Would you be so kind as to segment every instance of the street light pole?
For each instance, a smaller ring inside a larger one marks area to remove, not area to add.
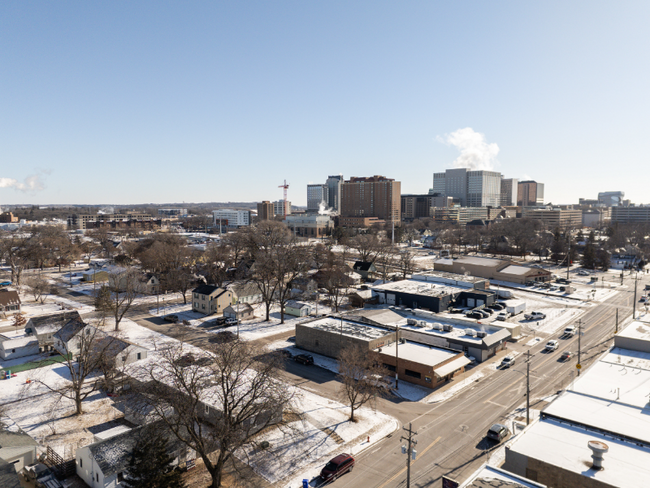
[[[634,294],[633,307],[633,312],[632,316],[633,320],[637,317],[635,317],[636,313],[637,293],[638,274],[638,272],[635,276],[634,280],[635,280]]]
[[[581,334],[582,336],[581,327],[581,320],[579,320],[578,323],[578,362],[577,366],[578,372],[578,376],[580,376],[581,366]]]
[[[526,387],[527,391],[526,396],[527,403],[526,408],[526,425],[529,425],[530,417],[530,380],[529,382],[530,374],[530,349],[527,352],[527,358],[526,363],[527,367],[526,378]]]

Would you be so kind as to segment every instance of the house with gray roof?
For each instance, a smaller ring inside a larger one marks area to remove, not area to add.
[[[78,352],[80,339],[77,335],[88,326],[84,321],[80,319],[72,319],[65,323],[65,325],[56,332],[53,337],[53,346],[60,354],[65,355]]]
[[[192,311],[208,315],[216,314],[221,316],[225,308],[232,304],[233,291],[211,285],[202,285],[192,290]]]
[[[21,308],[21,301],[19,296],[17,292],[13,290],[0,289],[0,314],[6,317],[8,313],[16,313],[20,312]]]
[[[39,352],[48,352],[54,350],[54,335],[67,323],[72,320],[76,320],[81,321],[81,317],[77,311],[66,311],[40,316],[30,318],[25,326],[25,332],[26,334],[37,338],[39,345]]]

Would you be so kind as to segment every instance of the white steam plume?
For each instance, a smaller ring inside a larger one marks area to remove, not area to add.
[[[499,146],[495,143],[487,143],[486,139],[484,134],[476,132],[471,128],[467,127],[448,134],[443,137],[438,136],[437,140],[446,144],[455,146],[460,152],[460,156],[452,163],[455,168],[467,168],[473,170],[492,170],[496,161],[496,157],[499,152]]]
[[[35,175],[31,175],[25,178],[24,182],[19,182],[17,179],[0,177],[0,188],[13,188],[19,190],[23,192],[34,192],[43,190],[46,187],[41,179],[41,175],[37,174]]]

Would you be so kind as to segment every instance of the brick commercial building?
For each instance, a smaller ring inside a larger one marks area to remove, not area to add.
[[[486,278],[490,280],[496,280],[524,284],[531,282],[544,281],[550,281],[552,276],[551,272],[543,269],[519,265],[511,261],[480,257],[468,256],[464,256],[457,259],[441,259],[434,261],[434,270],[439,271],[455,273],[461,275],[468,274],[472,276]]]
[[[518,183],[517,198],[517,205],[522,207],[531,206],[540,206],[544,204],[544,184],[529,180],[527,181],[522,181]]]
[[[525,207],[522,210],[522,218],[527,218],[542,221],[548,229],[561,228],[559,229],[574,228],[580,228],[582,225],[582,209],[565,208]]]
[[[98,214],[92,215],[74,214],[67,217],[67,224],[69,229],[79,229],[84,230],[88,229],[107,228],[111,229],[120,228],[154,229],[161,226],[161,219],[154,219],[151,215],[142,213],[133,212],[129,212],[124,214]]]
[[[266,220],[273,220],[275,214],[274,211],[274,205],[269,201],[263,201],[257,204],[257,216],[259,221]]]
[[[372,177],[353,177],[349,180],[343,182],[341,186],[341,217],[374,217],[384,221],[389,225],[394,224],[399,226],[401,219],[401,183],[392,179],[376,175]]]
[[[464,372],[465,366],[471,362],[463,352],[406,341],[399,344],[394,343],[375,349],[381,362],[393,375],[397,374],[398,379],[430,388],[436,388],[450,379],[457,374]]]

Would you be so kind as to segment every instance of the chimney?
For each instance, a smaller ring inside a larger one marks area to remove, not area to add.
[[[609,451],[608,445],[603,442],[597,440],[593,440],[588,442],[588,447],[592,450],[593,468],[597,470],[603,469],[603,454]]]

